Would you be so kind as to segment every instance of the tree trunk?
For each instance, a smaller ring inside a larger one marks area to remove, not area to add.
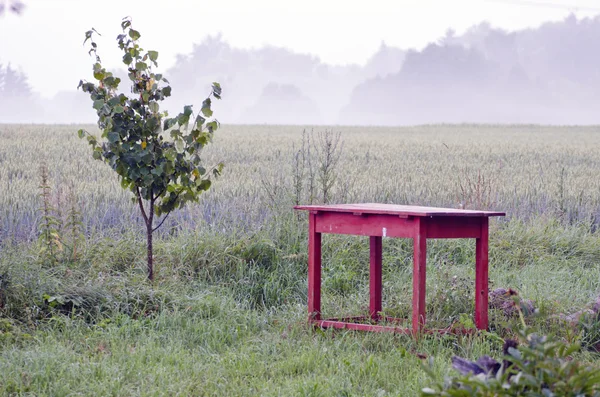
[[[155,199],[151,199],[150,204],[148,218],[146,225],[147,227],[147,257],[148,277],[150,281],[154,281],[153,256],[153,227],[154,207],[154,203]]]
[[[147,226],[147,259],[148,277],[150,281],[154,281],[153,262],[153,239],[152,224],[149,223]]]
[[[146,225],[147,233],[147,258],[148,278],[151,282],[154,280],[153,257],[153,228],[154,206],[155,198],[151,198],[150,201],[149,211],[150,212],[146,213],[143,203],[139,188],[136,189],[136,194],[138,201],[139,206]]]

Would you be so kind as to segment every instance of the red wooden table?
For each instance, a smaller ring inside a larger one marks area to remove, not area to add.
[[[296,210],[309,210],[308,303],[309,321],[319,326],[370,331],[406,333],[418,334],[424,331],[431,332],[449,332],[445,330],[425,330],[426,262],[427,238],[476,238],[475,279],[475,324],[478,329],[488,329],[488,218],[492,216],[505,216],[503,212],[480,211],[427,207],[368,203],[366,204],[312,205],[294,206]],[[358,317],[325,319],[321,319],[321,235],[324,233],[361,235],[370,237],[370,318]],[[378,321],[397,323],[403,320],[380,316],[382,309],[382,237],[412,238],[414,243],[412,330],[396,326],[377,325]]]

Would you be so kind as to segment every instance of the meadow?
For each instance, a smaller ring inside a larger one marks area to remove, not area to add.
[[[566,325],[557,316],[589,307],[600,293],[600,155],[600,131],[595,127],[552,127],[528,125],[440,125],[394,128],[373,127],[223,126],[203,155],[207,166],[223,161],[226,169],[200,201],[173,214],[156,235],[155,245],[156,282],[150,285],[145,276],[145,240],[139,212],[109,166],[92,159],[87,143],[77,138],[75,125],[0,125],[0,395],[187,395],[412,396],[432,382],[421,366],[431,365],[437,381],[454,372],[449,365],[453,354],[473,359],[487,353],[498,358],[503,340],[521,327],[520,321],[492,309],[490,331],[476,335],[412,338],[405,336],[311,329],[306,322],[307,216],[293,212],[294,203],[376,202],[506,211],[507,216],[490,223],[490,287],[514,287],[522,297],[534,300],[538,311],[524,320],[532,329],[584,347],[575,359],[600,365],[596,348],[600,338],[600,324]],[[427,322],[444,327],[456,322],[469,327],[473,310],[474,241],[430,241],[428,252]],[[368,238],[326,235],[323,240],[323,307],[327,316],[368,312]],[[412,243],[401,239],[384,239],[384,311],[397,317],[411,313]],[[59,241],[50,255],[39,238],[43,203],[49,204]]]

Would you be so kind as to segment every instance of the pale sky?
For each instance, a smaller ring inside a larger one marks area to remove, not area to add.
[[[134,28],[140,31],[142,48],[159,50],[159,67],[163,70],[173,65],[176,53],[190,53],[193,43],[199,43],[208,35],[222,34],[224,39],[235,47],[248,48],[270,45],[286,47],[297,52],[310,53],[331,64],[364,63],[378,48],[383,40],[390,46],[418,49],[443,36],[448,27],[460,34],[473,25],[487,20],[496,27],[512,30],[539,26],[542,22],[561,20],[573,11],[579,18],[600,14],[600,3],[596,0],[326,0],[289,1],[285,0],[172,0],[167,1],[141,0],[23,0],[27,7],[21,16],[5,13],[0,19],[0,64],[10,63],[27,74],[34,90],[48,98],[62,90],[74,90],[80,78],[89,77],[92,61],[83,45],[84,32],[94,27],[104,36],[98,40],[100,54],[108,68],[122,67],[114,38],[120,33],[120,21],[125,16],[132,16]]]

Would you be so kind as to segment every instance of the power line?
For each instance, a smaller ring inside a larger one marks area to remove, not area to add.
[[[557,3],[543,1],[543,2],[528,0],[484,0],[488,2],[511,4],[513,5],[530,6],[546,8],[551,8],[569,10],[600,12],[600,8],[583,6],[572,5]]]

